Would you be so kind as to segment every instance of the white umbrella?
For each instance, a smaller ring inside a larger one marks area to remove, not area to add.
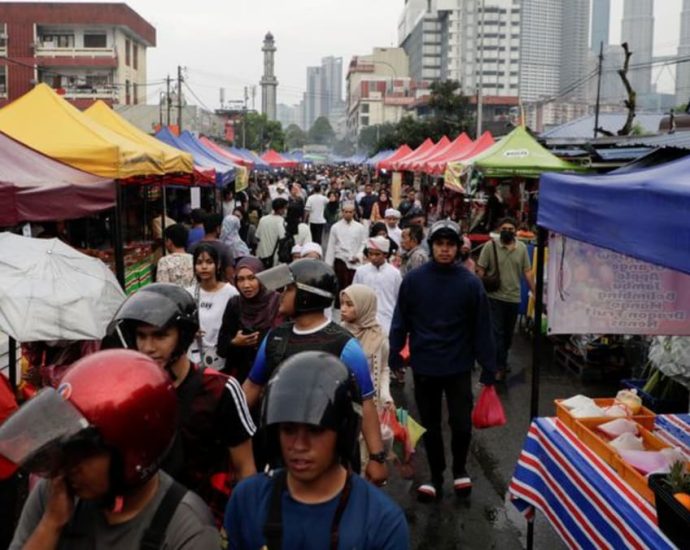
[[[104,335],[109,322],[124,299],[125,295],[112,272],[101,260],[86,255],[55,239],[39,239],[22,237],[9,233],[0,233],[0,329],[20,342],[55,340],[101,339]]]

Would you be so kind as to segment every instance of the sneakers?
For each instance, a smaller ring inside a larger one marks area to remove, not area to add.
[[[457,497],[464,498],[469,497],[471,493],[472,489],[472,482],[469,476],[464,476],[455,478],[453,484],[454,492]]]
[[[421,485],[417,489],[417,500],[420,502],[427,503],[432,502],[438,500],[441,496],[442,491],[441,486],[436,487],[433,483],[426,483]]]

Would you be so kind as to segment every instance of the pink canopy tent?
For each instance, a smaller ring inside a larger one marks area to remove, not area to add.
[[[473,157],[487,149],[495,143],[493,136],[487,131],[482,134],[475,142],[471,143],[465,148],[447,152],[447,154],[433,162],[426,164],[427,172],[436,175],[444,173],[448,163],[462,160]]]
[[[249,169],[253,169],[254,163],[240,156],[235,154],[204,136],[200,136],[199,140],[203,146],[228,159],[234,163],[241,166],[245,166]]]
[[[300,164],[296,161],[287,159],[274,150],[270,149],[260,157],[273,168],[295,168]]]
[[[459,135],[445,147],[425,157],[422,161],[418,162],[415,168],[418,171],[429,173],[428,168],[429,164],[443,158],[452,151],[461,150],[469,146],[473,143],[464,131],[463,133]]]
[[[438,153],[439,151],[444,150],[452,143],[448,137],[444,135],[436,144],[425,152],[418,155],[412,159],[408,159],[403,162],[403,169],[411,171],[418,171],[421,164],[428,158]]]
[[[51,221],[77,218],[114,207],[116,199],[115,182],[110,179],[99,177],[64,164],[20,143],[0,131],[0,226],[6,227],[25,222]]]
[[[434,143],[429,137],[413,151],[409,154],[404,157],[393,163],[393,169],[397,170],[401,170],[402,165],[409,160],[413,160],[425,153],[433,147],[434,147]]]
[[[387,158],[377,163],[376,168],[379,170],[389,170],[393,168],[393,163],[402,158],[403,158],[412,152],[412,150],[407,144],[403,144],[391,155]]]

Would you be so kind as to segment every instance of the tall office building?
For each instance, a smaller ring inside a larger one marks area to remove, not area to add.
[[[690,0],[683,0],[683,4],[680,23],[680,33],[678,51],[678,56],[686,59],[690,58]],[[677,103],[684,103],[690,100],[690,62],[687,61],[676,64],[676,88],[675,90]]]
[[[588,68],[587,59],[589,47],[588,40],[590,16],[589,5],[589,0],[570,0],[562,3],[561,25],[562,31],[559,80],[559,92],[564,99],[574,101],[587,101]]]
[[[629,70],[628,77],[631,85],[638,95],[647,95],[651,93],[651,82],[652,70],[651,65],[652,57],[654,24],[653,9],[653,0],[625,0],[623,8],[623,15],[621,33],[621,43],[627,42],[632,53],[630,65],[637,66]]]
[[[330,56],[321,59],[321,65],[324,95],[322,99],[322,112],[330,118],[332,112],[336,112],[342,108],[343,100],[343,58]]]
[[[590,49],[598,54],[602,43],[605,48],[609,43],[610,9],[610,0],[592,0],[591,29]]]
[[[442,78],[441,57],[443,44],[441,23],[439,19],[439,11],[429,9],[418,14],[416,20],[412,21],[411,27],[404,34],[404,38],[399,44],[405,51],[409,59],[409,73],[413,80],[438,80]]]
[[[523,0],[522,9],[520,55],[521,60],[520,81],[520,96],[523,102],[535,101],[541,98],[557,95],[560,87],[560,69],[561,59],[562,11],[560,2],[556,0]]]
[[[322,68],[318,65],[313,67],[307,67],[307,89],[305,99],[305,130],[309,129],[317,118],[323,115],[322,104],[322,99],[324,95],[322,72]]]

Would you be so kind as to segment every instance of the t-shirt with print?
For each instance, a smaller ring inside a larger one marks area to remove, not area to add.
[[[515,247],[511,249],[496,241],[490,241],[483,246],[477,265],[485,269],[488,275],[492,275],[495,271],[494,245],[498,261],[501,284],[497,291],[488,293],[489,298],[514,303],[521,303],[521,281],[526,271],[530,269],[530,261],[525,244],[519,241],[515,241]]]
[[[193,258],[191,254],[185,253],[172,253],[163,257],[158,261],[156,275],[156,282],[167,283],[172,283],[184,287],[192,285],[194,281],[194,275]]]
[[[172,481],[172,477],[160,470],[160,482],[154,497],[139,514],[126,522],[112,525],[108,524],[101,508],[97,502],[81,500],[77,502],[71,518],[64,528],[57,544],[57,550],[81,550],[138,549],[142,538]],[[220,549],[220,537],[214,525],[208,508],[196,494],[188,492],[177,507],[168,525],[161,550]],[[35,530],[46,509],[49,492],[48,480],[42,479],[31,492],[25,504],[9,550],[21,550]]]

